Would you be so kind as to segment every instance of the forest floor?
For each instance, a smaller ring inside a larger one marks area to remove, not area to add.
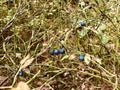
[[[0,0],[0,89],[9,90],[9,89],[16,90],[21,90],[17,88],[21,86],[18,83],[22,81],[22,86],[22,90],[83,90],[120,90],[120,0],[9,0]]]

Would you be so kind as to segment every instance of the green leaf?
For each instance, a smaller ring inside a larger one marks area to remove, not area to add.
[[[105,34],[101,34],[101,40],[102,44],[104,44],[108,43],[109,39],[109,36]]]
[[[87,34],[89,30],[84,28],[79,34],[79,37],[82,38],[86,35],[87,35]]]
[[[30,25],[33,26],[39,26],[40,22],[39,19],[34,19],[30,21]]]
[[[98,28],[98,31],[102,31],[106,29],[106,25],[105,24],[101,24]]]

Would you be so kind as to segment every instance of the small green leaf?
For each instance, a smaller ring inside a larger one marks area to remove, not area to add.
[[[100,33],[106,29],[106,25],[105,24],[101,24],[98,28],[97,32],[98,31]]]
[[[88,30],[84,28],[79,34],[79,37],[82,38],[87,34],[89,30]]]
[[[34,19],[30,21],[30,25],[34,26],[32,25],[37,26],[41,23],[40,22],[39,19]]]
[[[104,44],[108,43],[109,39],[109,38],[110,37],[105,34],[101,34],[101,42]]]

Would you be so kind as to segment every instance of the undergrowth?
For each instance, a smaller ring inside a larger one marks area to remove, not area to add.
[[[120,45],[119,47],[120,39],[119,35],[120,23],[120,5],[119,7],[120,1],[118,0],[14,0],[11,2],[6,3],[6,0],[1,0],[0,11],[0,31],[1,29],[0,36],[0,89],[9,89],[13,87],[17,83],[21,81],[25,82],[29,85],[32,90],[120,90]],[[53,55],[49,52],[56,50],[54,49],[60,50],[58,49],[65,48],[65,53]],[[84,60],[79,60],[80,55],[83,55]],[[22,63],[25,59],[27,62]],[[81,23],[85,24],[83,27]],[[19,76],[19,72],[22,72]]]

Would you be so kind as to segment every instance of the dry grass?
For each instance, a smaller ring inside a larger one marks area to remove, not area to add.
[[[120,41],[119,33],[120,25],[120,5],[119,7],[120,1],[118,0],[109,0],[109,2],[106,0],[30,0],[32,1],[26,0],[14,0],[14,2],[6,4],[5,0],[1,0],[0,11],[0,31],[1,29],[0,38],[0,89],[9,89],[13,87],[17,82],[23,81],[27,83],[32,90],[120,90],[120,47],[119,45]],[[50,55],[50,51],[55,49],[59,49],[64,46],[65,50],[65,54],[54,55]],[[85,54],[84,61],[79,60],[79,54]],[[80,23],[84,21],[86,24],[86,26],[81,26]],[[22,76],[17,76],[21,70],[22,72]],[[60,41],[61,37],[65,40]]]

